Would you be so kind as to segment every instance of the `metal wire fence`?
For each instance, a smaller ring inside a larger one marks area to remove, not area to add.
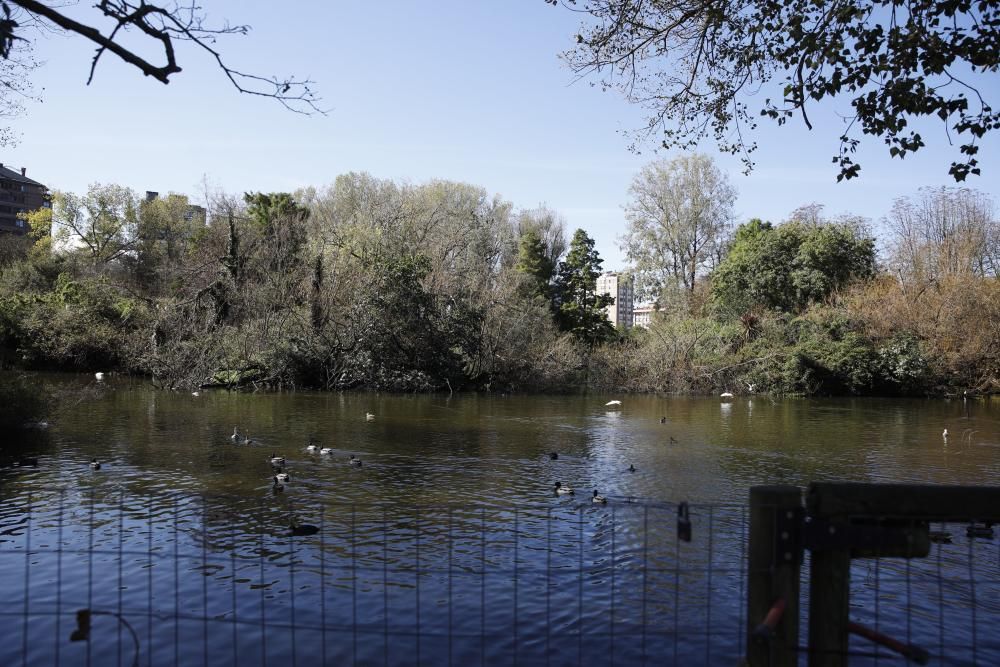
[[[746,618],[748,509],[739,505],[686,505],[613,497],[605,504],[563,497],[547,505],[437,505],[417,495],[412,504],[306,506],[287,497],[248,499],[156,493],[84,493],[53,489],[7,500],[0,510],[0,586],[7,604],[0,606],[0,665],[322,664],[341,665],[662,665],[735,664],[745,655],[747,628],[757,620]],[[851,619],[928,649],[934,660],[947,664],[1000,664],[1000,547],[996,539],[949,524],[933,528],[951,534],[921,559],[876,558],[852,561]],[[897,655],[851,640],[851,662],[881,662]]]

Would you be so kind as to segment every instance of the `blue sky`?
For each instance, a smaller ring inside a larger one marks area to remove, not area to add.
[[[34,76],[45,100],[13,123],[21,143],[0,153],[6,166],[28,168],[28,175],[57,189],[81,192],[92,182],[117,182],[140,191],[181,192],[200,198],[204,181],[228,191],[283,191],[328,184],[339,174],[355,170],[413,183],[439,178],[474,183],[527,209],[544,203],[564,215],[569,231],[582,226],[594,239],[608,269],[625,267],[617,239],[625,230],[624,206],[631,177],[648,161],[671,153],[631,153],[620,130],[640,127],[643,113],[616,95],[577,80],[557,56],[572,44],[579,17],[538,0],[333,2],[312,0],[284,4],[277,14],[274,1],[203,1],[209,15],[254,27],[248,36],[224,39],[219,45],[234,68],[265,74],[297,74],[312,77],[331,113],[307,118],[289,113],[273,102],[237,94],[205,55],[186,47],[179,52],[182,71],[165,87],[107,54],[91,86],[85,86],[92,48],[82,40],[54,35],[38,40],[35,54],[46,63]],[[863,177],[838,185],[832,159],[842,127],[834,106],[813,110],[813,133],[797,120],[780,129],[762,120],[754,173],[745,177],[737,159],[704,146],[738,189],[737,220],[759,217],[778,222],[798,206],[817,201],[831,214],[854,213],[879,221],[895,197],[913,194],[920,186],[953,185],[946,168],[953,159],[941,124],[930,124],[923,133],[931,146],[903,161],[889,159],[879,139],[869,137],[859,155]],[[966,183],[1000,201],[1000,137],[983,142],[981,161],[985,174]],[[995,102],[1000,86],[995,79],[987,92]],[[86,17],[87,2],[73,10]]]

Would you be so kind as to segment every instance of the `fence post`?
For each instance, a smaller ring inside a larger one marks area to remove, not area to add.
[[[779,516],[789,519],[798,518],[802,507],[801,490],[794,486],[755,486],[750,489],[750,529],[748,550],[747,649],[747,663],[753,667],[766,665],[776,667],[797,665],[800,564],[792,530],[779,536],[777,526]],[[784,610],[770,637],[760,632],[758,628],[778,600],[784,600]],[[776,545],[783,538],[789,549],[777,549]]]

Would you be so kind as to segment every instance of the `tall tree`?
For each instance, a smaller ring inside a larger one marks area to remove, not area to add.
[[[839,149],[832,160],[839,166],[838,180],[858,176],[861,166],[853,159],[862,134],[880,138],[892,156],[900,158],[925,146],[916,121],[938,118],[944,125],[941,138],[957,148],[948,172],[958,181],[980,172],[976,156],[980,137],[1000,128],[1000,104],[989,102],[990,82],[1000,69],[1000,4],[990,0],[920,0],[912,2],[897,0],[712,0],[566,0],[580,7],[589,20],[581,27],[576,47],[565,55],[571,67],[580,74],[596,73],[605,89],[617,89],[648,111],[648,120],[638,139],[659,133],[663,147],[685,149],[711,135],[723,152],[740,153],[749,170],[755,143],[747,138],[762,115],[783,124],[797,114],[811,130],[808,108],[812,103],[846,98],[851,107],[846,130],[839,132]]]
[[[596,291],[596,281],[601,272],[603,262],[595,248],[595,243],[583,229],[578,229],[573,236],[565,261],[560,262],[555,288],[558,321],[561,329],[571,333],[579,340],[591,346],[611,338],[616,332],[606,313],[605,309],[614,303],[614,298],[609,295],[599,295]]]
[[[73,247],[82,247],[95,265],[104,264],[120,258],[134,248],[137,236],[138,218],[138,204],[136,195],[131,189],[117,185],[92,184],[83,198],[71,193],[56,192],[53,196],[53,215],[52,220],[55,239]]]
[[[626,207],[628,230],[622,241],[629,259],[634,265],[638,291],[648,299],[657,298],[665,287],[680,285],[690,292],[694,290],[699,273],[714,267],[721,253],[731,221],[736,193],[726,177],[707,156],[696,154],[658,161],[645,166],[633,180],[629,191],[631,199]]]
[[[788,312],[799,312],[815,301],[819,301],[854,280],[868,279],[874,276],[876,267],[874,238],[868,235],[852,220],[814,224],[793,220],[777,227],[755,218],[738,229],[729,252],[712,277],[712,293],[718,305],[733,314],[742,314],[755,308],[773,309]]]
[[[987,196],[974,190],[947,188],[923,188],[914,196],[897,199],[884,220],[892,236],[891,263],[898,276],[906,282],[922,283],[937,280],[949,275],[969,274],[984,277],[1000,275],[1000,221],[997,217],[993,201]]]
[[[528,296],[537,296],[548,300],[551,295],[551,282],[555,268],[547,253],[546,246],[537,230],[531,229],[524,233],[520,238],[516,271],[524,276],[524,280],[521,284],[523,292]]]

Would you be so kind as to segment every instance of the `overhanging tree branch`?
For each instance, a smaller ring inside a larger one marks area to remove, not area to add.
[[[23,26],[18,20],[18,10],[33,22],[47,24],[89,40],[97,46],[86,83],[92,82],[98,64],[104,53],[111,52],[146,75],[167,85],[171,76],[181,72],[175,49],[175,40],[192,42],[210,54],[231,84],[241,93],[274,99],[288,109],[301,114],[327,113],[320,105],[321,99],[312,87],[313,81],[291,77],[264,76],[240,71],[228,65],[214,44],[217,36],[229,34],[246,35],[250,28],[244,25],[213,27],[205,25],[199,7],[192,2],[188,5],[148,3],[144,0],[101,0],[93,7],[114,24],[106,35],[99,28],[69,17],[57,7],[38,0],[0,0],[6,19],[0,21],[0,55],[6,58],[14,41],[26,38],[16,33]],[[156,64],[120,42],[121,33],[131,28],[136,29],[159,44],[164,58],[163,64]]]

